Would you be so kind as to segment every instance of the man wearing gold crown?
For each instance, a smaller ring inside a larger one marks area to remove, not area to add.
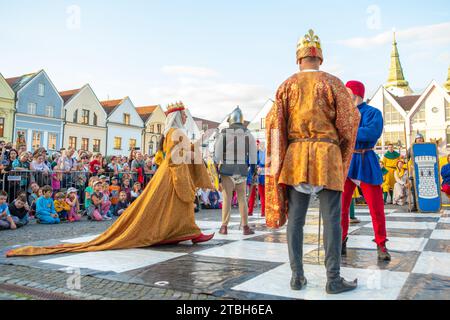
[[[311,194],[318,194],[320,201],[320,209],[324,222],[324,243],[327,278],[326,291],[330,294],[336,294],[352,290],[357,287],[357,280],[350,282],[343,279],[340,275],[341,249],[341,196],[355,144],[360,117],[358,110],[354,106],[350,96],[341,80],[327,73],[319,71],[323,58],[319,37],[311,30],[299,43],[297,49],[297,63],[300,67],[300,71],[289,78],[278,89],[275,102],[266,119],[267,153],[266,176],[266,221],[269,228],[280,228],[285,224],[289,214],[287,230],[289,255],[292,272],[291,286],[292,290],[300,290],[307,284],[303,268],[303,230]]]

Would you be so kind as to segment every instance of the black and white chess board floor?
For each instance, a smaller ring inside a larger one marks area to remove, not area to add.
[[[265,220],[257,215],[250,218],[250,225],[256,229],[256,235],[243,236],[239,224],[239,213],[233,213],[227,237],[216,233],[220,227],[220,213],[216,211],[202,211],[198,224],[205,233],[216,232],[215,238],[207,243],[195,245],[184,243],[174,246],[162,246],[139,249],[5,259],[4,253],[8,248],[3,249],[0,263],[30,266],[55,270],[79,270],[83,274],[117,281],[155,286],[188,292],[212,294],[221,297],[243,299],[341,299],[345,300],[410,299],[450,299],[450,210],[440,214],[418,214],[387,210],[388,247],[393,255],[390,263],[378,263],[370,216],[367,209],[357,209],[357,215],[362,222],[351,226],[347,257],[342,260],[342,275],[348,279],[358,278],[359,288],[355,291],[335,296],[327,295],[324,290],[326,281],[323,249],[318,250],[318,209],[310,209],[305,229],[304,266],[308,284],[305,290],[297,292],[290,290],[289,283],[291,274],[289,264],[285,228],[275,231],[268,230],[265,226]],[[87,235],[78,238],[59,241],[51,240],[33,245],[83,242],[93,239],[97,235]]]

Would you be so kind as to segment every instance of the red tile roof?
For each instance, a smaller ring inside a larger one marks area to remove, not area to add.
[[[141,117],[144,122],[146,122],[158,106],[156,105],[154,106],[147,106],[137,107],[136,110]]]
[[[419,99],[422,96],[418,95],[412,95],[400,97],[396,96],[391,94],[393,97],[402,108],[406,111],[410,111],[415,104]]]
[[[76,89],[65,91],[59,92],[60,95],[64,101],[64,104],[66,104],[72,97],[80,92],[81,88],[77,89]]]
[[[18,80],[22,78],[22,76],[17,77],[9,78],[5,79],[8,84],[12,87]]]
[[[100,102],[102,106],[107,114],[109,116],[116,107],[121,104],[124,99],[120,99],[116,100],[112,100],[102,101]]]

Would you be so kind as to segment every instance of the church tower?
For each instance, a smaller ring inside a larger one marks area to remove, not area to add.
[[[385,87],[388,91],[397,96],[404,96],[411,95],[413,92],[409,86],[409,83],[405,79],[398,52],[396,39],[395,36],[395,31],[394,36],[391,55],[391,63],[389,73],[389,77]]]
[[[446,91],[450,93],[450,67],[449,65],[448,71],[448,75],[446,83],[444,85],[444,89],[445,87]]]

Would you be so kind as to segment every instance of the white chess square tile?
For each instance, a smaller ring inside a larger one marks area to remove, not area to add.
[[[42,263],[65,266],[75,268],[83,268],[101,271],[112,271],[117,273],[124,272],[152,265],[185,255],[185,253],[179,253],[155,251],[146,249],[128,249],[124,250],[116,250],[95,252],[91,252],[75,254],[58,258],[49,259],[40,261]]]
[[[441,240],[450,240],[450,230],[434,230],[430,237],[430,239]],[[449,267],[450,269],[450,266]]]
[[[84,236],[80,237],[71,239],[63,240],[60,242],[66,243],[75,244],[87,242],[91,241],[95,239],[101,235],[99,234],[100,235]]]
[[[450,217],[442,217],[439,221],[439,223],[450,223]]]
[[[387,246],[389,250],[394,251],[406,252],[411,251],[423,251],[428,240],[429,239],[423,238],[414,238],[392,237],[388,237],[389,241],[387,242]],[[372,241],[374,238],[373,236],[357,235],[351,235],[348,240],[347,245],[348,248],[371,249],[376,250],[376,244]]]
[[[237,241],[249,239],[265,234],[269,233],[271,232],[257,231],[253,231],[256,233],[252,235],[246,235],[248,236],[243,235],[243,230],[234,230],[228,229],[228,233],[227,235],[223,235],[218,232],[220,228],[215,229],[203,230],[201,231],[206,234],[210,234],[215,233],[213,240],[224,240]]]
[[[288,248],[286,244],[282,243],[272,243],[252,241],[239,241],[218,247],[205,250],[195,253],[199,255],[238,259],[278,262],[285,262],[289,261]],[[316,248],[317,247],[313,245],[304,245],[304,255]]]
[[[433,214],[415,213],[392,213],[387,216],[392,217],[396,217],[415,218],[438,218],[442,216],[439,214]]]
[[[199,220],[195,222],[199,228],[203,230],[208,230],[215,229],[219,230],[222,224],[220,221],[205,221]],[[227,225],[230,226],[239,225],[239,222],[231,222]]]
[[[420,255],[416,264],[412,272],[414,273],[427,274],[435,274],[450,277],[450,253],[440,252],[433,252],[425,251]]]
[[[386,270],[379,270],[375,267],[367,269],[341,268],[341,275],[348,280],[358,279],[358,288],[353,291],[337,295],[328,295],[325,290],[326,282],[326,271],[324,266],[320,265],[304,265],[305,275],[308,281],[306,288],[300,291],[294,291],[290,289],[290,284],[291,272],[289,264],[287,263],[280,266],[232,288],[233,290],[278,296],[287,298],[291,298],[311,300],[393,300],[397,298],[410,273],[400,272],[394,272]]]
[[[436,228],[437,224],[438,223],[432,222],[413,222],[393,221],[386,221],[386,228],[391,229],[411,229],[418,230],[416,229],[425,230],[432,230]],[[364,227],[372,227],[372,223],[364,225]]]

